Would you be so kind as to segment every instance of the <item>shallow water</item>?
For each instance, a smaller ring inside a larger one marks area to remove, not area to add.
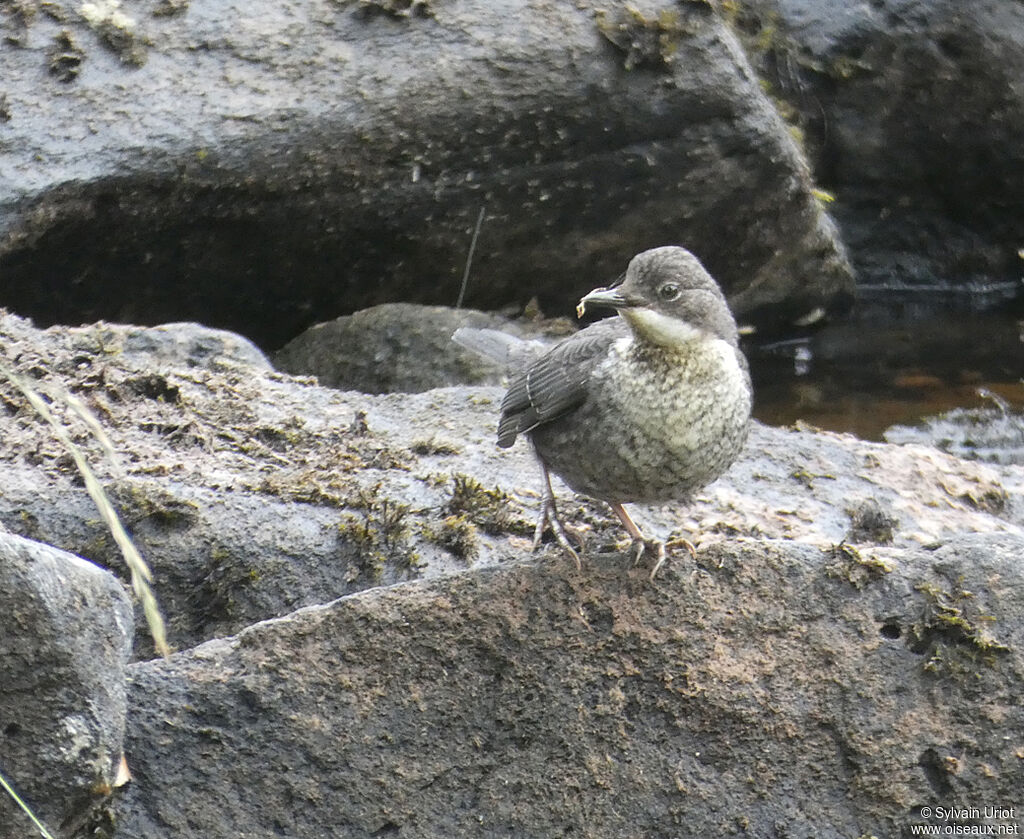
[[[1024,411],[1024,321],[1020,316],[973,311],[962,299],[957,307],[940,311],[926,301],[902,302],[891,297],[884,302],[862,301],[848,319],[827,326],[807,337],[760,346],[753,340],[744,346],[750,361],[755,390],[755,416],[766,423],[783,426],[800,420],[825,429],[851,433],[868,440],[882,440],[885,429],[895,424],[915,425],[925,418],[956,408],[992,407],[995,402],[986,391],[1005,401],[1013,411]]]

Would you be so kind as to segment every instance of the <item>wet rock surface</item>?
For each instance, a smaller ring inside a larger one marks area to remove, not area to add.
[[[826,0],[757,0],[735,5],[732,19],[755,65],[801,131],[818,181],[836,196],[830,208],[838,222],[863,287],[900,285],[967,287],[959,306],[998,305],[1020,295],[1019,231],[1024,213],[1024,155],[1016,138],[1024,128],[1024,106],[1016,90],[1024,68],[1024,8],[1019,3],[893,0],[853,4]]]
[[[1006,403],[996,399],[996,406],[973,409],[958,409],[927,419],[917,427],[893,426],[885,432],[887,442],[931,445],[961,458],[1008,464],[1024,465],[1024,415],[1011,409]]]
[[[636,823],[657,835],[688,819],[712,836],[732,825],[768,825],[788,811],[816,835],[893,835],[927,802],[1004,796],[1019,783],[1024,726],[1009,696],[1021,687],[1020,549],[1024,540],[1024,473],[1019,466],[967,462],[927,446],[878,444],[804,427],[781,429],[755,424],[744,457],[688,506],[636,507],[637,522],[654,536],[696,542],[697,556],[675,551],[653,586],[633,563],[607,508],[557,487],[566,524],[583,545],[583,572],[551,546],[527,562],[540,480],[527,447],[497,450],[493,438],[501,388],[461,386],[382,396],[336,391],[276,372],[230,337],[189,324],[150,330],[106,324],[41,331],[9,314],[0,321],[6,363],[48,396],[86,452],[153,570],[176,656],[132,665],[127,756],[134,779],[82,828],[113,837],[329,832],[352,836],[481,834],[612,835]],[[86,556],[122,575],[121,562],[66,454],[14,388],[3,384],[0,521],[10,530]],[[59,387],[75,393],[99,418],[121,456],[113,466],[61,402]],[[139,632],[137,657],[151,656],[151,642]]]
[[[68,835],[79,826],[93,803],[103,800],[124,777],[119,777],[126,716],[126,671],[133,632],[132,607],[128,596],[112,575],[78,557],[9,533],[0,532],[0,751],[3,776],[46,822]],[[30,835],[27,819],[20,833],[13,828],[25,818],[6,793],[0,795],[0,835]]]
[[[484,212],[466,304],[493,309],[540,295],[547,310],[568,310],[582,293],[617,276],[633,254],[652,246],[680,242],[700,255],[742,312],[765,321],[841,304],[853,287],[849,268],[830,221],[813,195],[805,163],[725,24],[709,3],[536,4],[518,0],[393,4],[280,0],[271,4],[200,2],[173,5],[143,0],[123,9],[109,3],[75,4],[61,0],[41,6],[5,3],[0,10],[3,62],[0,180],[0,303],[46,323],[198,321],[243,332],[271,351],[313,324],[384,301],[451,303],[457,296],[476,220]]]

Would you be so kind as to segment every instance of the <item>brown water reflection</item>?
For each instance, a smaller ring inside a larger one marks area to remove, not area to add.
[[[993,402],[978,393],[983,387],[1005,400],[1014,411],[1024,411],[1024,323],[1015,316],[966,312],[933,315],[924,320],[913,320],[876,326],[859,317],[825,327],[812,337],[765,346],[746,345],[755,385],[755,417],[769,424],[784,425],[800,420],[822,428],[851,433],[868,440],[881,440],[883,431],[893,424],[913,425],[921,419],[959,407],[993,406]]]

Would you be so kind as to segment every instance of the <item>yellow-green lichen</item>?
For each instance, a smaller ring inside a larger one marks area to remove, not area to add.
[[[424,525],[423,534],[425,538],[441,547],[458,559],[468,563],[473,561],[479,555],[480,543],[476,527],[466,514],[447,515],[439,524]]]
[[[986,625],[994,622],[996,618],[981,611],[973,593],[963,588],[959,580],[952,590],[946,590],[931,583],[922,583],[914,588],[924,596],[924,606],[920,618],[910,627],[908,642],[912,650],[925,656],[923,670],[937,675],[964,676],[976,671],[978,665],[995,666],[997,655],[1008,652],[1010,648],[994,638]]]
[[[453,443],[432,436],[430,438],[414,441],[409,449],[415,454],[420,455],[456,455],[461,453],[460,449]]]
[[[418,553],[415,549],[408,524],[409,506],[386,497],[380,497],[380,486],[358,492],[351,504],[358,512],[345,514],[338,526],[339,537],[354,550],[354,563],[349,576],[351,582],[361,578],[376,582],[381,579],[385,567],[389,565],[407,576],[413,575],[422,564]]]
[[[689,28],[684,24],[678,11],[674,9],[663,9],[657,15],[648,17],[630,4],[611,14],[603,10],[597,10],[595,14],[598,31],[610,43],[624,54],[623,68],[628,71],[640,68],[665,71],[670,68],[678,51],[680,40],[691,33]]]
[[[48,51],[48,70],[59,82],[68,83],[74,80],[79,74],[81,65],[85,58],[85,53],[79,46],[69,31],[65,29],[60,31],[55,38],[53,44]]]
[[[803,469],[799,469],[790,473],[790,477],[797,481],[809,489],[813,489],[813,480],[820,479],[836,480],[836,476],[829,473],[813,473]]]
[[[825,570],[827,575],[834,578],[845,580],[858,589],[863,589],[867,584],[884,576],[892,571],[892,566],[885,560],[872,555],[864,555],[855,547],[845,542],[841,542],[831,548],[831,555],[835,561],[827,566]]]
[[[190,0],[161,0],[151,13],[155,17],[169,17],[184,13],[188,8]]]
[[[120,0],[95,0],[95,2],[84,2],[80,8],[80,14],[87,24],[97,33],[104,45],[117,54],[122,62],[135,66],[142,66],[146,60],[146,54],[143,42],[136,30],[136,21],[121,10]]]
[[[288,473],[274,473],[264,476],[256,490],[264,494],[295,502],[343,508],[348,506],[352,482],[341,479],[335,475],[326,475],[310,470]]]
[[[454,474],[452,494],[447,505],[447,512],[452,515],[464,515],[471,522],[488,534],[497,535],[509,533],[526,534],[532,532],[532,527],[514,510],[512,498],[499,488],[487,489],[476,480],[464,474]]]

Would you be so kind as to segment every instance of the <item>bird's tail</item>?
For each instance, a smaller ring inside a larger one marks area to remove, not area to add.
[[[497,363],[507,373],[519,368],[541,354],[546,347],[542,342],[520,338],[498,330],[483,328],[459,327],[452,336],[452,340],[461,346]]]

